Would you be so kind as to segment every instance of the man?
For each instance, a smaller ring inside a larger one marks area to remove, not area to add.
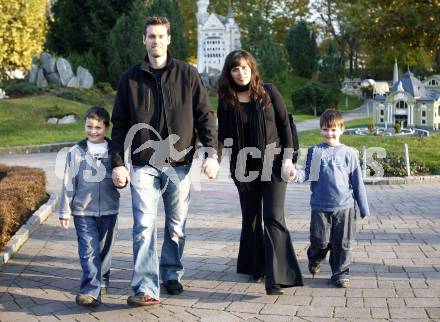
[[[143,41],[147,50],[147,54],[143,62],[132,67],[121,76],[112,114],[113,131],[112,129],[113,181],[117,187],[122,187],[131,181],[131,189],[133,212],[133,238],[134,270],[131,285],[135,294],[127,298],[127,303],[132,306],[150,305],[159,303],[160,290],[159,275],[168,293],[174,295],[180,294],[183,290],[180,280],[183,274],[183,266],[181,261],[185,240],[185,226],[190,194],[190,182],[189,173],[195,149],[196,135],[205,147],[211,148],[215,147],[217,134],[214,116],[208,101],[208,95],[195,68],[182,61],[172,58],[167,48],[171,41],[169,21],[164,17],[149,17],[145,23]],[[158,202],[161,194],[164,202],[165,218],[164,239],[159,266],[157,256],[157,239],[156,222]],[[216,154],[212,153],[203,162],[201,171],[210,178],[215,178],[219,167]]]

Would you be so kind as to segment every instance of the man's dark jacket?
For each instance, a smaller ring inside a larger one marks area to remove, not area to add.
[[[182,61],[172,58],[168,52],[167,62],[161,78],[162,95],[168,133],[177,135],[181,138],[173,145],[178,152],[190,148],[190,152],[177,160],[170,159],[171,165],[177,165],[191,163],[195,150],[196,137],[206,147],[217,147],[217,134],[215,117],[209,103],[207,91],[204,87],[197,71],[194,67]],[[145,123],[154,126],[157,110],[155,106],[159,93],[155,78],[151,72],[148,54],[143,62],[132,67],[121,76],[112,114],[112,143],[111,150],[113,154],[112,161],[112,167],[124,166],[124,143],[127,133],[134,124]],[[154,150],[150,148],[145,149],[138,153],[132,153],[144,143],[150,140],[159,140],[153,130],[143,129],[136,132],[131,145],[131,159],[133,164],[141,166],[148,164]]]

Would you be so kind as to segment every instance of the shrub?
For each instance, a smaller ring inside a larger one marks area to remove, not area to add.
[[[51,95],[78,102],[88,105],[93,106],[108,106],[109,102],[113,102],[113,95],[103,95],[102,91],[98,88],[85,89],[69,88],[63,88],[57,87],[59,88],[53,88],[50,92]]]
[[[72,111],[60,108],[57,104],[56,104],[51,107],[47,108],[45,112],[45,117],[48,119],[53,117],[56,118],[61,118],[68,115],[74,115],[76,119],[81,119],[81,116],[76,112],[72,112]]]
[[[328,86],[317,82],[308,82],[307,84],[294,90],[292,93],[292,101],[294,108],[297,112],[302,112],[308,114],[313,114],[316,116],[322,113],[325,109],[330,108],[337,108],[338,101],[338,97],[337,93]]]
[[[395,133],[400,133],[401,129],[401,125],[399,123],[395,123],[393,127],[395,131]]]
[[[37,94],[42,92],[43,91],[34,84],[32,84],[27,81],[11,81],[6,84],[4,88],[8,96],[21,95],[30,95]]]
[[[47,200],[46,187],[46,179],[44,171],[41,169],[16,166],[7,166],[0,163],[0,251],[9,239],[30,216],[39,206]]]
[[[99,82],[94,86],[100,90],[101,90],[102,93],[106,95],[114,95],[115,93],[115,91],[112,86],[109,82]]]
[[[383,159],[376,159],[376,163],[377,161],[383,169],[384,173],[384,177],[404,177],[407,175],[405,157],[390,153]],[[424,163],[417,161],[410,161],[410,171],[411,175],[425,175],[430,173],[430,169],[427,168]],[[375,175],[374,168],[370,167],[367,164],[367,168],[370,169],[370,175]]]

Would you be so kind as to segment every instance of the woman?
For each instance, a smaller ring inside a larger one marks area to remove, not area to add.
[[[231,175],[238,190],[242,213],[242,227],[237,266],[237,272],[252,275],[256,282],[265,277],[266,294],[277,295],[283,294],[282,287],[303,286],[302,276],[285,222],[284,213],[285,196],[287,183],[283,179],[288,179],[292,174],[292,160],[293,142],[288,115],[282,97],[276,88],[270,84],[263,84],[258,71],[255,58],[248,52],[241,50],[236,50],[227,55],[219,82],[218,132],[219,138],[219,158],[225,146],[231,148],[230,167]],[[244,153],[252,150],[252,153]]]

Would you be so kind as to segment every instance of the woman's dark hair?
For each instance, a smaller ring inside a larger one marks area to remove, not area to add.
[[[255,58],[248,52],[244,50],[236,50],[229,53],[226,58],[219,80],[219,88],[218,92],[220,100],[226,101],[226,107],[239,107],[239,102],[234,87],[234,81],[231,76],[231,71],[234,67],[239,66],[242,59],[246,61],[251,70],[251,79],[249,85],[250,95],[252,100],[257,102],[264,108],[269,103],[269,99],[264,89],[262,80],[260,76]]]
[[[99,121],[103,121],[103,122],[107,128],[108,127],[110,123],[110,116],[107,110],[103,107],[98,106],[94,106],[89,109],[85,114],[84,120],[85,119],[94,119]]]

